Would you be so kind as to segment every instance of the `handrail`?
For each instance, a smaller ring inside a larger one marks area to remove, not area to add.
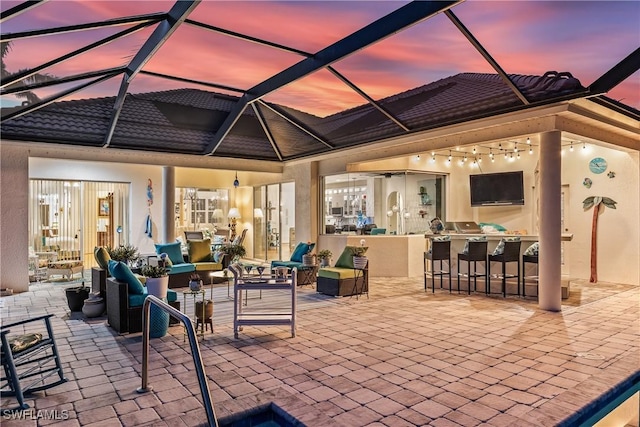
[[[148,384],[149,344],[149,330],[150,308],[151,304],[168,313],[182,322],[186,329],[199,383],[208,420],[208,425],[218,427],[218,423],[213,406],[200,350],[195,330],[192,321],[187,315],[172,307],[160,299],[152,295],[148,295],[145,299],[143,305],[143,326],[142,330],[143,338],[142,371],[142,382],[141,387],[136,390],[139,393],[143,393],[153,390]]]

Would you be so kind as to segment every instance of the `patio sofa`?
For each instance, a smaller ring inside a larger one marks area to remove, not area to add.
[[[353,246],[346,246],[333,267],[323,267],[318,270],[317,285],[316,292],[333,296],[349,296],[362,293],[364,291],[368,290],[368,262],[364,270],[358,270],[354,268],[352,250]]]
[[[174,242],[166,244],[156,244],[155,246],[157,255],[165,254],[169,270],[169,288],[179,288],[188,286],[189,276],[194,273],[199,274],[205,281],[210,272],[221,271],[225,268],[223,264],[225,254],[220,251],[212,252],[210,239],[204,239],[202,240],[190,240],[187,242],[188,254],[183,256],[180,242]]]

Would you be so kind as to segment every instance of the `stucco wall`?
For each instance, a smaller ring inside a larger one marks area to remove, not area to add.
[[[29,190],[28,181],[29,170],[28,153],[26,149],[0,143],[0,287],[13,289],[15,293],[27,291],[29,286],[28,275],[28,201]]]

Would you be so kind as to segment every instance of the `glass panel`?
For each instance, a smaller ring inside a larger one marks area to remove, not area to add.
[[[430,221],[435,217],[443,218],[445,202],[445,176],[425,173],[401,172],[370,172],[363,173],[332,175],[324,178],[324,193],[323,216],[325,234],[339,233],[370,234],[372,229],[378,229],[373,234],[410,234],[423,233],[429,230]]]
[[[267,222],[266,226],[267,236],[267,260],[276,260],[281,259],[280,254],[281,229],[279,209],[280,203],[280,189],[278,184],[267,185],[267,199],[266,218]]]
[[[184,239],[184,231],[195,230],[202,231],[205,238],[213,238],[217,230],[222,229],[226,229],[227,223],[226,214],[228,211],[228,189],[183,188],[178,186],[175,191],[176,207],[175,205],[176,238]]]
[[[29,247],[43,260],[82,259],[85,269],[95,265],[93,250],[96,246],[111,246],[127,244],[130,236],[129,221],[129,183],[67,181],[55,180],[39,180],[35,179],[30,181],[29,236]]]
[[[290,257],[298,241],[295,234],[295,183],[281,183],[280,215],[281,221],[281,228],[283,231],[281,242],[281,259],[288,260]]]
[[[254,258],[262,260],[267,260],[267,224],[266,217],[267,219],[266,208],[266,187],[261,186],[254,188],[254,214],[253,218],[254,224]]]

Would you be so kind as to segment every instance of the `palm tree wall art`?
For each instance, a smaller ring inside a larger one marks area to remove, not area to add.
[[[612,209],[616,209],[616,202],[610,198],[601,196],[589,196],[583,202],[583,209],[586,211],[593,207],[592,231],[591,240],[590,267],[590,282],[593,283],[597,282],[597,226],[599,210],[600,206],[608,207]]]

